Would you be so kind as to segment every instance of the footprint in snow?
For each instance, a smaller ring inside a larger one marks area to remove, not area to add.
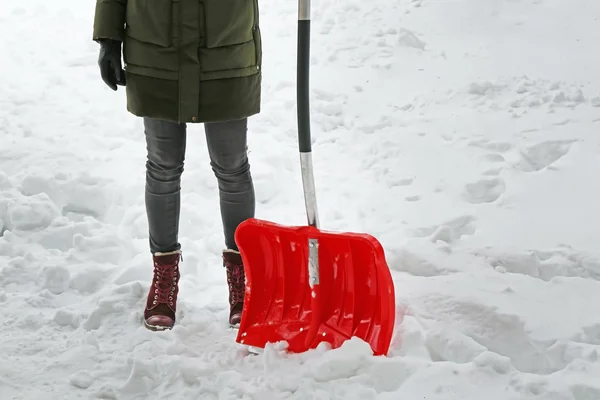
[[[398,41],[401,46],[410,47],[420,50],[425,50],[426,44],[427,43],[422,40],[413,32],[409,30],[401,27],[398,31]]]
[[[498,176],[502,172],[502,168],[494,168],[487,170],[484,172],[483,173],[484,176]]]
[[[455,272],[442,266],[436,264],[408,250],[403,249],[397,252],[392,252],[389,257],[389,265],[391,270],[408,273],[414,276],[427,277],[446,275]]]
[[[414,180],[413,178],[399,178],[395,177],[388,182],[391,188],[392,187],[397,187],[408,186],[412,185],[412,184]]]
[[[493,178],[489,179],[482,179],[476,182],[465,185],[465,190],[463,194],[463,199],[472,204],[490,203],[499,199],[501,195],[505,192],[506,186],[503,180],[499,178]]]
[[[500,155],[502,154],[492,153],[490,153],[483,156],[484,161],[493,162],[495,163],[504,162],[505,160],[504,156]]]
[[[486,139],[482,139],[478,140],[469,141],[468,145],[471,147],[476,147],[490,151],[501,153],[507,152],[513,148],[512,144],[505,142],[492,142]]]
[[[565,368],[568,363],[562,355],[553,354],[552,350],[543,345],[531,336],[525,320],[520,316],[500,311],[495,305],[486,304],[467,296],[446,296],[430,294],[413,300],[425,312],[431,313],[431,321],[444,321],[432,324],[429,330],[429,337],[425,344],[439,359],[457,362],[467,362],[472,360],[476,365],[490,367],[501,373],[507,373],[514,369],[527,373],[540,374],[548,374]]]
[[[446,242],[449,246],[462,238],[460,237],[472,235],[476,232],[475,217],[468,215],[464,215],[445,222],[439,225],[435,225],[427,227],[420,228],[413,231],[413,235],[416,237],[428,237],[434,243],[438,241]]]
[[[600,261],[589,256],[572,251],[560,249],[542,251],[535,250],[519,253],[501,253],[497,254],[482,252],[476,252],[487,258],[492,266],[499,271],[525,275],[548,282],[557,277],[576,277],[600,281]]]
[[[521,153],[521,161],[516,166],[524,172],[535,172],[551,166],[564,156],[567,155],[571,148],[572,144],[576,140],[557,140],[553,141],[545,141],[524,149]]]

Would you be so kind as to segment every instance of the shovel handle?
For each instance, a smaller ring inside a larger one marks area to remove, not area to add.
[[[313,227],[318,228],[319,223],[318,216],[315,184],[313,171],[310,123],[309,90],[310,42],[310,0],[298,0],[298,28],[297,69],[297,105],[298,127],[298,137],[303,187],[308,224]],[[311,288],[311,308],[312,312],[311,321],[305,340],[305,347],[310,348],[317,336],[322,317],[321,313],[322,309],[320,288],[319,265],[319,243],[317,239],[309,238],[308,243],[309,248],[308,263],[309,284]]]
[[[312,158],[312,150],[310,124],[309,87],[310,45],[310,0],[299,0],[298,7],[298,33],[297,56],[297,103],[298,137],[302,178],[308,225],[318,228],[319,223],[313,167]]]
[[[309,80],[310,46],[310,0],[299,0],[298,18],[297,79],[297,101],[299,151],[302,153],[309,153],[312,151],[311,140],[310,121],[309,98]]]

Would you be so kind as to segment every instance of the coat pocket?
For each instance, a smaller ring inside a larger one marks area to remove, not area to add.
[[[262,65],[262,38],[261,34],[260,29],[257,25],[253,31],[253,33],[255,48],[255,54],[256,58],[255,63],[259,70]]]
[[[256,21],[254,0],[204,0],[205,18],[205,44],[206,48],[213,48],[236,45],[248,42],[253,40],[253,31]]]
[[[128,0],[127,4],[126,27],[126,34],[130,37],[141,42],[149,43],[163,47],[170,47],[173,41],[171,36],[172,30],[173,0]]]

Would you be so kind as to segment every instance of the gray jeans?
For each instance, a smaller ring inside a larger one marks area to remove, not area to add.
[[[149,229],[150,249],[152,253],[179,250],[181,246],[178,241],[180,210],[180,184],[183,171],[186,147],[186,125],[166,121],[144,118],[147,151],[145,200]],[[233,121],[204,124],[211,166],[218,182],[221,214],[226,248],[237,250],[234,238],[235,229],[244,220],[254,216],[255,208],[255,194],[247,154],[247,119]]]

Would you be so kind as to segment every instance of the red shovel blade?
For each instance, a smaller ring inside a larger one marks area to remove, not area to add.
[[[245,220],[236,230],[236,239],[244,264],[247,279],[243,313],[236,341],[246,345],[262,348],[268,343],[287,341],[289,352],[302,352],[315,347],[321,342],[327,342],[335,349],[352,337],[357,337],[369,343],[375,355],[387,355],[395,325],[395,298],[393,282],[381,244],[373,237],[367,234],[325,232],[310,226],[290,227],[255,219]],[[311,290],[308,271],[309,239],[318,239],[319,283]]]

